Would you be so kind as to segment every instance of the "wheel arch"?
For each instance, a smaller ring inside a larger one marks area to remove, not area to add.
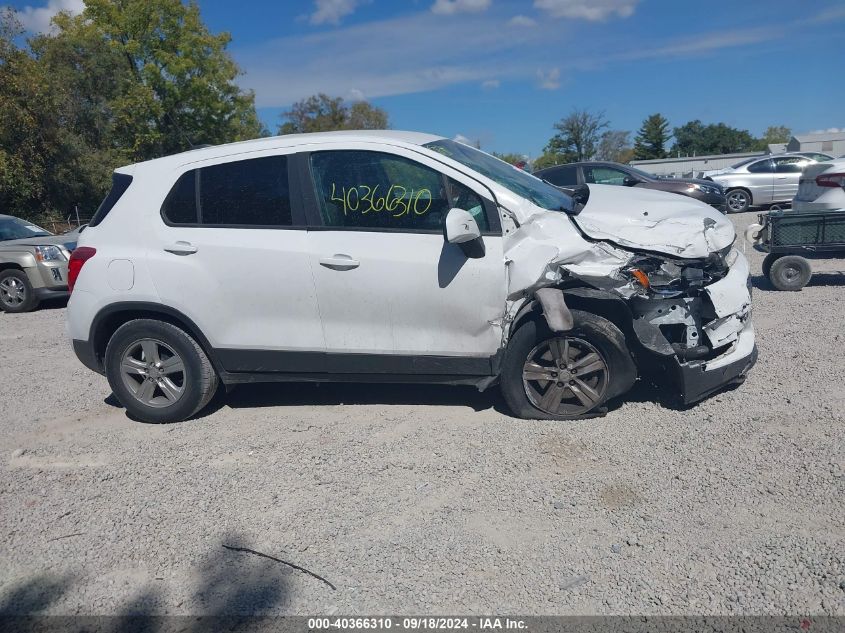
[[[191,319],[178,310],[165,305],[143,302],[119,302],[105,307],[98,312],[92,321],[89,333],[89,339],[99,368],[103,368],[106,347],[113,334],[124,324],[130,321],[145,318],[167,322],[182,329],[193,338],[201,347],[211,362],[218,375],[222,375],[223,371],[214,353],[214,349],[200,329]]]
[[[742,190],[748,195],[749,199],[749,207],[754,204],[754,197],[752,192],[749,187],[741,185],[737,185],[725,188],[725,196],[727,196],[730,192],[738,190]]]

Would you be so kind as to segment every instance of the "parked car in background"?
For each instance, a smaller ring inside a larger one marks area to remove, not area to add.
[[[811,164],[806,167],[800,178],[798,191],[792,203],[793,211],[821,211],[831,209],[845,209],[845,160],[840,159],[829,162]]]
[[[34,310],[43,299],[66,298],[68,294],[67,278],[70,253],[76,246],[76,238],[54,235],[45,229],[13,216],[0,215],[0,309],[9,312],[23,312]]]
[[[834,157],[830,155],[818,152],[796,152],[796,153],[810,158],[815,161],[820,162],[826,162],[830,161],[834,159]]]
[[[115,395],[131,414],[145,421],[164,422],[187,419],[209,402],[219,383],[298,381],[414,382],[473,385],[482,390],[498,383],[513,414],[522,418],[565,419],[603,415],[605,402],[627,392],[642,372],[659,371],[687,404],[741,381],[756,360],[747,259],[734,247],[735,227],[726,217],[701,202],[660,192],[592,184],[583,186],[579,199],[473,147],[434,135],[395,131],[351,131],[281,136],[191,151],[121,168],[114,175],[112,190],[83,233],[72,256],[67,330],[78,358],[91,370],[105,374]]]
[[[537,170],[534,175],[556,186],[570,188],[583,184],[605,184],[663,191],[684,195],[700,200],[724,213],[726,201],[721,187],[710,180],[661,178],[627,165],[611,162],[603,162],[591,161],[555,166]]]
[[[712,180],[724,189],[727,202],[727,211],[737,213],[746,211],[752,206],[790,203],[798,190],[799,179],[805,167],[817,162],[801,154],[779,154],[746,160],[735,165],[728,171],[712,176]]]

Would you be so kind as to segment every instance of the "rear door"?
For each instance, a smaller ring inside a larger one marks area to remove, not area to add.
[[[312,196],[308,207],[314,228],[309,234],[309,247],[330,369],[359,373],[482,374],[490,372],[490,359],[502,343],[500,323],[505,307],[506,283],[501,228],[491,192],[471,178],[418,153],[401,148],[360,144],[316,151],[303,158]],[[450,207],[466,208],[475,218],[482,230],[483,251],[466,253],[461,247],[444,241],[443,222]]]
[[[773,201],[777,202],[786,201],[790,201],[794,198],[798,191],[800,177],[805,167],[814,162],[806,157],[800,156],[773,157],[774,169]]]
[[[309,261],[305,220],[299,197],[288,175],[290,163],[286,155],[261,155],[245,160],[232,157],[192,165],[181,174],[164,202],[156,229],[157,241],[146,257],[161,301],[191,318],[211,342],[225,368],[231,371],[309,370],[297,356],[279,352],[324,352],[325,348]],[[320,353],[307,358],[318,361]]]

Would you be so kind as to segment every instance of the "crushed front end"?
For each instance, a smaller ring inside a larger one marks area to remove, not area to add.
[[[742,253],[729,247],[702,260],[675,260],[660,256],[636,255],[620,273],[629,278],[629,288],[635,291],[627,299],[633,318],[633,330],[654,366],[669,373],[678,385],[683,402],[689,404],[702,399],[724,386],[742,381],[757,357],[751,313],[751,294],[748,262]]]

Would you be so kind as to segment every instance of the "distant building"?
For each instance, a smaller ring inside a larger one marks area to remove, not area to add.
[[[764,156],[766,152],[754,152],[714,155],[706,155],[694,157],[683,157],[646,160],[633,160],[630,164],[644,171],[658,176],[671,177],[700,177],[703,171],[711,171],[725,168],[747,159],[759,156]]]
[[[778,154],[783,153],[787,151],[787,143],[772,143],[768,145],[768,154]]]
[[[845,152],[845,131],[833,133],[825,133],[801,135],[793,136],[787,145],[787,151],[818,152],[826,153],[835,157],[842,156]]]

